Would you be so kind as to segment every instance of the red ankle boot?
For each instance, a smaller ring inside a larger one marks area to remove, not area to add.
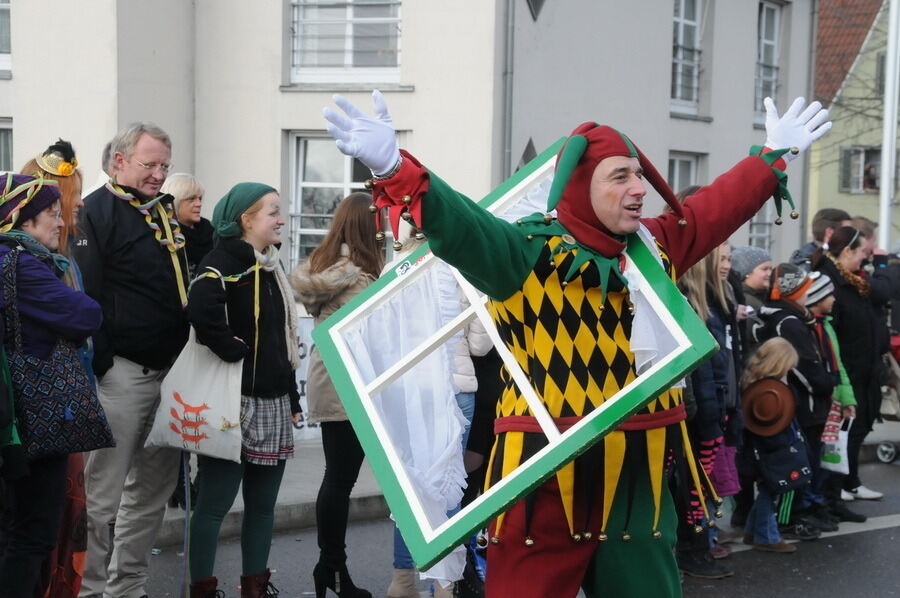
[[[217,577],[209,577],[207,578],[192,582],[190,585],[190,598],[225,598],[225,595],[223,591],[217,589]]]
[[[275,586],[269,581],[271,571],[267,568],[263,573],[254,575],[241,575],[241,598],[276,598],[279,592]]]

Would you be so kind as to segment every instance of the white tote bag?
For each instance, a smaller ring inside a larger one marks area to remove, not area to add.
[[[821,457],[820,466],[822,469],[832,471],[841,474],[849,474],[848,440],[850,427],[853,425],[854,418],[842,418],[839,423],[836,430],[828,430],[829,424],[833,424],[830,413],[829,421],[826,424],[826,432],[822,435],[823,447]]]
[[[239,462],[241,458],[241,435],[240,416],[243,360],[235,362],[222,361],[211,349],[197,341],[195,331],[192,326],[187,343],[161,384],[161,399],[146,446],[172,447],[207,456]]]

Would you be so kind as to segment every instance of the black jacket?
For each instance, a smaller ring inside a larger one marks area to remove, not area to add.
[[[829,276],[835,286],[835,301],[832,324],[839,341],[841,360],[852,385],[858,404],[857,417],[864,420],[865,425],[870,426],[879,417],[881,397],[880,389],[884,372],[882,354],[885,349],[886,323],[876,303],[884,298],[877,296],[880,289],[876,286],[872,287],[873,291],[868,297],[862,297],[852,283],[844,278],[834,264],[829,259],[821,259],[816,268]]]
[[[189,270],[193,276],[202,260],[213,248],[213,237],[214,229],[209,220],[202,218],[193,227],[181,226],[181,231],[185,237],[186,243],[185,248]]]
[[[205,277],[196,279],[191,288],[187,311],[199,341],[207,346],[224,361],[234,362],[243,358],[242,394],[262,398],[274,398],[289,394],[293,413],[300,412],[295,372],[290,363],[286,342],[285,325],[287,312],[274,273],[260,270],[260,294],[259,339],[256,361],[254,365],[254,290],[255,274],[248,274],[235,282],[227,282],[223,291],[221,279]],[[240,239],[227,239],[221,241],[201,262],[197,274],[201,274],[211,266],[226,277],[244,273],[254,265],[256,260],[252,246]]]
[[[798,365],[788,374],[787,381],[793,392],[796,402],[796,419],[801,427],[806,428],[821,424],[826,421],[835,385],[839,382],[839,374],[830,370],[820,353],[818,340],[814,328],[814,319],[805,311],[792,302],[784,301],[768,301],[763,307],[761,315],[765,324],[761,332],[761,342],[777,336],[784,338],[796,349],[799,358]]]
[[[113,356],[118,355],[152,369],[164,369],[170,366],[186,341],[188,328],[176,281],[176,276],[169,250],[160,244],[141,213],[126,201],[114,195],[104,186],[87,196],[81,214],[81,234],[73,249],[73,255],[81,269],[86,293],[100,303],[103,310],[103,328],[93,336],[95,345],[94,371],[99,378],[112,366]],[[183,248],[176,254],[185,286],[189,281]],[[167,195],[160,200],[171,205],[172,198]],[[124,188],[129,192],[137,194],[134,189]],[[160,226],[157,216],[153,221]]]

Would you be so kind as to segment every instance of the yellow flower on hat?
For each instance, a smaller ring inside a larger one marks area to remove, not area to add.
[[[75,166],[73,163],[67,162],[59,162],[57,169],[58,174],[62,176],[70,176],[74,173]]]

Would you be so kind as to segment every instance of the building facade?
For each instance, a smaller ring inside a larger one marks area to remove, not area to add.
[[[403,145],[440,175],[474,198],[483,195],[531,157],[587,119],[613,125],[630,135],[675,188],[705,183],[746,155],[749,146],[765,141],[760,99],[770,93],[781,107],[810,89],[816,0],[736,2],[721,0],[640,0],[620,2],[512,0],[437,2],[390,0],[264,0],[252,3],[229,0],[95,0],[78,3],[40,3],[0,1],[0,168],[16,168],[59,136],[74,142],[87,182],[100,172],[100,152],[119,127],[136,120],[152,120],[172,134],[174,171],[194,172],[206,187],[205,214],[236,181],[257,180],[279,187],[291,222],[285,257],[296,263],[319,242],[339,198],[360,187],[368,174],[360,165],[340,155],[325,134],[321,110],[337,92],[368,109],[371,88],[384,91]],[[770,206],[733,238],[733,243],[765,245],[782,258],[801,242],[801,225],[790,221],[776,228]],[[790,166],[790,190],[799,201],[805,197],[806,167],[797,160]],[[659,199],[651,202],[649,212],[662,207]]]

